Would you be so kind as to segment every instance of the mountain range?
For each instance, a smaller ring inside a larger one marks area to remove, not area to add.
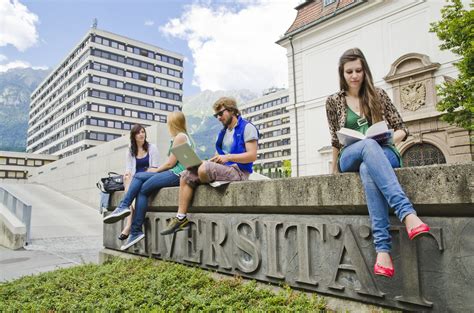
[[[207,90],[193,96],[183,98],[183,111],[186,115],[189,131],[196,145],[196,150],[201,159],[209,159],[215,152],[215,140],[218,133],[222,126],[217,119],[212,116],[213,113],[212,106],[215,101],[221,97],[231,97],[235,98],[238,104],[243,104],[258,97],[258,94],[248,90],[214,91]]]
[[[27,69],[11,69],[8,71],[0,74],[0,150],[7,151],[26,151],[26,140],[28,125],[29,107],[31,94],[48,74],[48,70],[25,68]],[[219,98],[225,96],[234,97],[239,105],[258,97],[258,94],[247,90],[215,91],[206,90],[200,93],[183,99],[183,112],[186,114],[189,131],[196,145],[199,156],[203,159],[209,158],[215,151],[214,144],[218,131],[223,127],[213,116],[212,104]]]
[[[13,151],[25,151],[26,147],[26,139],[28,124],[30,97],[31,93],[35,90],[41,81],[46,77],[49,72],[48,70],[34,69],[30,68],[20,69],[11,69],[6,72],[0,74],[0,150]]]

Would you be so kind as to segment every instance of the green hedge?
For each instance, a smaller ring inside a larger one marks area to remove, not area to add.
[[[167,262],[154,262],[148,258],[139,260],[118,260],[102,265],[84,265],[41,274],[36,276],[27,276],[11,282],[0,284],[0,312],[11,311],[107,311],[139,310],[146,311],[279,311],[325,311],[325,302],[315,295],[310,297],[305,294],[286,288],[277,293],[267,288],[258,288],[256,282],[244,283],[238,278],[215,280],[207,271]]]

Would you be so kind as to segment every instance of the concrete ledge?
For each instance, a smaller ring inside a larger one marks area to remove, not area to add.
[[[367,210],[363,188],[358,173],[346,173],[344,174],[315,176],[259,181],[238,182],[216,188],[205,185],[197,188],[190,213],[255,213],[278,214],[346,214],[367,215]],[[460,164],[406,168],[396,170],[400,183],[419,214],[425,216],[474,216],[474,162]],[[163,212],[175,212],[177,208],[178,187],[161,189],[158,196],[153,198],[150,203],[150,211]],[[124,192],[117,192],[112,196],[111,207],[117,206]]]
[[[23,247],[26,243],[26,229],[25,225],[2,204],[0,204],[0,245],[13,250],[19,249]]]
[[[425,222],[431,226],[431,232],[422,238],[409,240],[405,226],[392,215],[391,218],[392,255],[396,274],[391,280],[373,275],[373,265],[376,257],[373,242],[373,235],[359,175],[354,173],[262,181],[232,183],[217,189],[207,186],[198,187],[189,216],[189,229],[169,236],[160,236],[168,220],[175,215],[178,199],[178,188],[162,189],[157,196],[151,199],[144,227],[145,239],[126,251],[132,254],[173,261],[230,275],[236,275],[276,284],[285,283],[294,288],[395,309],[422,312],[473,311],[474,299],[466,290],[474,290],[474,247],[473,162],[463,164],[407,168],[396,171],[403,188]],[[116,238],[124,224],[104,224],[104,248],[119,250],[122,243]],[[123,193],[113,195],[113,205],[117,204]]]

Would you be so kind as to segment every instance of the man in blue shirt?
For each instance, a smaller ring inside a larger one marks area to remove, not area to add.
[[[161,232],[162,235],[168,235],[187,228],[188,220],[186,216],[189,207],[193,198],[194,190],[198,184],[210,183],[216,181],[240,181],[247,180],[252,171],[253,163],[257,158],[257,145],[259,134],[255,126],[246,120],[242,118],[236,102],[233,98],[224,97],[217,100],[213,105],[214,115],[222,124],[223,128],[217,136],[216,147],[217,154],[208,161],[204,161],[202,164],[195,168],[182,172],[180,181],[179,198],[179,204],[177,216],[171,219],[166,229]]]

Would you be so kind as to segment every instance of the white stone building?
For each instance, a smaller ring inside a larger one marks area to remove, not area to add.
[[[469,141],[470,132],[447,124],[439,120],[440,113],[434,108],[437,102],[435,85],[457,75],[457,70],[453,65],[459,56],[439,49],[440,42],[435,34],[429,32],[430,23],[440,19],[444,1],[400,1],[306,0],[295,8],[298,12],[296,19],[288,30],[277,43],[287,49],[289,72],[290,117],[293,176],[324,174],[329,173],[331,158],[330,136],[328,130],[325,107],[326,97],[339,90],[338,71],[338,59],[346,49],[357,47],[364,52],[372,72],[375,85],[385,89],[401,113],[411,133],[408,139],[398,147],[403,157],[405,165],[417,165],[439,163],[448,163],[473,160],[473,148]]]
[[[283,173],[283,161],[287,160],[291,160],[290,133],[290,122],[289,111],[285,108],[288,104],[288,89],[279,89],[273,88],[266,91],[262,97],[253,100],[241,106],[241,110],[242,116],[254,124],[259,129],[260,135],[258,150],[258,158],[254,165],[254,169],[260,173],[270,177],[280,177]]]
[[[169,112],[179,110],[182,104],[183,68],[183,55],[164,50],[158,47],[92,27],[82,39],[31,95],[29,123],[27,142],[27,152],[42,154],[57,155],[61,158],[114,139],[128,133],[132,126],[137,123],[147,126],[160,122],[165,123]]]

